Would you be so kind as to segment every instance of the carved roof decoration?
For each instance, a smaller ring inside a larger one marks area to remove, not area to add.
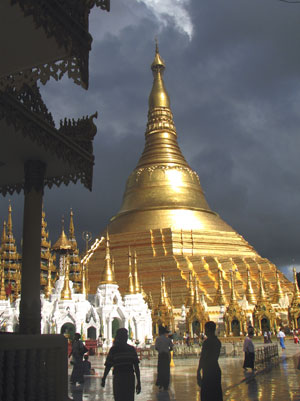
[[[92,118],[97,118],[97,113],[89,117],[87,116],[77,120],[66,120],[60,124],[60,128],[56,129],[53,119],[42,100],[37,85],[31,87],[25,86],[19,91],[12,89],[8,89],[4,92],[0,92],[0,131],[3,138],[0,153],[0,167],[1,171],[0,188],[0,193],[4,195],[8,193],[20,192],[24,187],[24,160],[39,158],[46,163],[47,169],[44,183],[50,188],[54,185],[68,184],[70,182],[76,183],[79,179],[84,186],[91,190],[94,159],[92,142],[97,130]]]
[[[29,54],[19,57],[17,62],[12,60],[12,66],[6,75],[0,74],[0,91],[10,86],[19,89],[25,83],[29,85],[33,84],[39,79],[44,85],[51,77],[58,81],[66,73],[76,83],[87,89],[89,78],[89,53],[91,49],[92,37],[88,30],[90,10],[95,6],[105,11],[110,11],[110,0],[3,0],[1,7],[1,13],[7,17],[9,26],[18,27],[19,38],[22,34],[28,35],[28,42],[35,31],[40,45],[47,45],[51,40],[51,49],[46,56],[40,54],[39,57],[33,56],[29,62]],[[19,41],[22,47],[21,38]]]

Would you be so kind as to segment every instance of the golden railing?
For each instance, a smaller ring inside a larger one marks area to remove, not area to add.
[[[46,401],[68,401],[68,372],[67,339],[62,335],[29,335],[7,334],[0,334],[0,401],[29,401],[33,400]]]

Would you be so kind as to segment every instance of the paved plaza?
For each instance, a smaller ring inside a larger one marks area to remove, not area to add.
[[[256,401],[271,401],[275,400],[290,401],[300,401],[300,370],[296,369],[297,364],[300,353],[300,346],[288,341],[286,351],[279,350],[280,354],[279,363],[268,367],[261,368],[254,374],[249,371],[245,373],[242,368],[242,357],[223,357],[219,359],[222,371],[223,401]],[[161,391],[154,385],[156,377],[156,358],[142,359],[140,366],[141,370],[142,392],[134,398],[138,401],[182,401],[191,400],[200,401],[200,393],[196,381],[196,371],[198,363],[198,358],[175,359],[175,367],[171,368],[171,383],[169,391]],[[112,374],[110,373],[106,381],[106,386],[103,390],[100,384],[104,368],[104,356],[93,356],[89,358],[96,371],[96,375],[86,377],[84,385],[69,386],[69,395],[76,401],[94,401],[98,400],[113,401],[112,388]]]

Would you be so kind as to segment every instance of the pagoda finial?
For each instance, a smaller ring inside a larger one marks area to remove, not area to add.
[[[274,297],[273,302],[275,303],[279,303],[281,299],[285,298],[284,297],[284,294],[282,289],[281,287],[281,283],[280,283],[278,271],[276,269],[276,285]]]
[[[154,306],[154,304],[152,294],[150,291],[149,294],[147,298],[147,302],[149,309],[150,309],[152,310]]]
[[[218,305],[221,306],[226,304],[226,301],[223,286],[222,267],[220,262],[219,262],[217,258],[215,258],[216,263],[217,261],[218,269],[218,288],[216,293],[214,302]]]
[[[66,262],[65,266],[64,285],[61,294],[61,299],[66,300],[71,300],[72,298],[70,287],[69,276],[69,270],[70,258],[68,254],[65,260]]]
[[[197,278],[195,275],[194,280],[194,302],[193,302],[195,306],[200,305],[200,299],[199,288],[197,280]]]
[[[294,266],[293,270],[294,286],[294,290],[293,295],[292,304],[297,305],[299,302],[300,304],[300,293],[298,284],[297,280],[297,276],[296,269]]]
[[[231,270],[230,272],[231,282],[231,291],[230,304],[233,304],[237,302],[237,300],[235,288],[235,279],[234,274],[235,276],[235,271]]]
[[[82,281],[81,285],[82,289],[81,287],[81,293],[86,297],[88,292],[87,289],[86,271],[86,265],[82,263],[81,268]]]
[[[190,272],[189,270],[188,288],[188,294],[186,299],[185,306],[188,307],[192,306],[194,302],[194,291],[193,278],[191,270]]]
[[[71,207],[70,212],[70,217],[69,234],[69,240],[71,240],[75,239],[75,233],[73,219],[73,212]]]
[[[70,241],[68,239],[64,231],[64,216],[62,216],[61,225],[62,223],[62,229],[61,234],[57,241],[56,242],[52,247],[52,250],[57,251],[55,252],[61,253],[68,252],[72,250],[72,245]]]
[[[9,236],[12,235],[12,209],[10,201],[9,200],[8,213],[7,228],[7,232]]]
[[[128,271],[129,269],[128,278],[128,284],[127,293],[130,294],[134,294],[135,292],[134,283],[132,273],[131,253],[131,251],[130,247],[129,245],[128,252]]]
[[[247,279],[246,294],[246,298],[249,303],[255,305],[256,303],[256,297],[252,287],[250,271],[250,267],[246,260],[244,258],[243,260],[246,266],[247,275]]]
[[[112,267],[110,251],[110,243],[108,230],[107,229],[106,236],[106,251],[105,262],[105,266],[100,284],[116,284],[115,277]]]
[[[170,308],[172,308],[171,301],[170,301],[166,286],[166,283],[164,274],[162,274],[161,279],[161,284],[163,293],[163,297],[165,301],[165,304]]]
[[[259,268],[259,291],[258,300],[259,302],[263,302],[267,300],[267,296],[264,287],[263,278],[261,268]]]
[[[5,275],[4,264],[2,259],[0,259],[1,267],[1,278],[0,295],[0,300],[6,300],[5,283]]]
[[[138,275],[137,260],[137,254],[135,249],[134,254],[134,281],[135,293],[139,293],[141,292],[140,288],[140,284]]]
[[[47,279],[47,286],[46,286],[44,291],[46,298],[49,298],[52,293],[52,287],[53,289],[52,282],[52,272],[51,267],[52,259],[50,255],[48,262]]]
[[[151,66],[151,69],[153,73],[154,80],[152,89],[149,98],[149,110],[162,107],[170,108],[170,102],[168,94],[165,88],[162,76],[165,68],[165,64],[159,53],[158,43],[156,39],[155,56],[154,60]]]
[[[5,243],[7,238],[6,229],[6,221],[4,221],[3,224],[3,228],[1,240],[1,247],[2,245],[2,248]]]
[[[161,284],[160,299],[158,305],[159,306],[167,306],[166,300],[165,297],[165,291],[164,286],[165,288],[165,282],[164,275],[162,274],[161,278],[160,282],[161,280]]]

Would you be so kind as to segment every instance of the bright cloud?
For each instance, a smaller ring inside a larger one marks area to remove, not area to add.
[[[190,40],[192,38],[193,30],[193,25],[190,16],[185,7],[189,2],[191,0],[136,0],[145,4],[154,14],[161,23],[166,26],[168,22],[164,17],[167,16],[173,20],[177,29],[181,32],[187,34]]]

